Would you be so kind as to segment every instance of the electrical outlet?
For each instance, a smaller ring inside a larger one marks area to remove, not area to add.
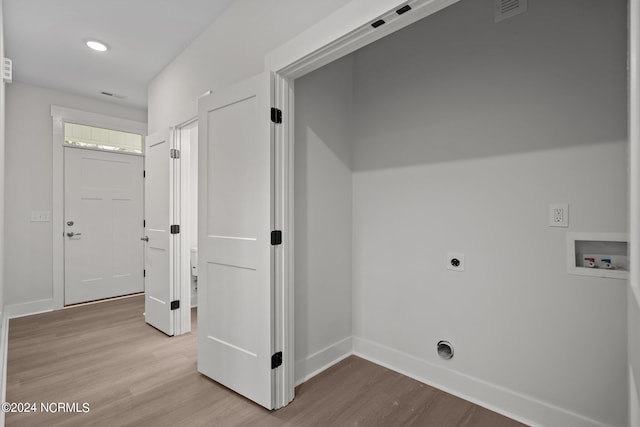
[[[549,226],[556,227],[568,227],[569,213],[569,209],[568,204],[549,204]]]
[[[454,271],[463,272],[465,271],[464,253],[456,253],[450,252],[446,254],[446,265],[447,269]]]

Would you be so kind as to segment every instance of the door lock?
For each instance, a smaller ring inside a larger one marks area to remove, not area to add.
[[[74,222],[72,221],[67,221],[67,226],[73,226],[74,224]]]

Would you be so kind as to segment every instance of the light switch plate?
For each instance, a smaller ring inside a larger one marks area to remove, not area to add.
[[[31,214],[31,222],[50,222],[51,218],[51,211],[32,211]]]

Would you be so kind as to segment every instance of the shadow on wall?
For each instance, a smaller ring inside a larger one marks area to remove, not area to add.
[[[578,7],[597,10],[584,14],[571,2],[531,1],[526,13],[499,23],[493,22],[493,1],[465,0],[355,52],[353,113],[354,171],[358,171],[447,162],[603,142],[622,141],[627,139],[626,87],[626,27],[606,23],[626,22],[626,2],[584,2]]]
[[[348,56],[324,67],[322,72],[309,74],[296,82],[295,177],[295,238],[296,376],[299,380],[328,362],[336,350],[333,346],[351,336],[351,233],[352,199],[351,138],[351,117],[353,58]]]
[[[296,127],[295,143],[296,159],[305,162],[308,155],[308,145],[316,143],[323,143],[345,167],[352,169],[352,152],[351,147],[353,88],[354,55],[348,55],[329,64],[316,71],[306,75],[296,81],[295,94],[296,98],[295,111],[296,123],[305,125]],[[300,149],[301,155],[296,154]]]

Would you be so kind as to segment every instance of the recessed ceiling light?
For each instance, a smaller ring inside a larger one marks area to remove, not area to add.
[[[87,42],[86,40],[86,45],[90,48],[96,51],[103,52],[107,51],[108,47],[104,44],[100,42],[93,40],[88,40]]]

